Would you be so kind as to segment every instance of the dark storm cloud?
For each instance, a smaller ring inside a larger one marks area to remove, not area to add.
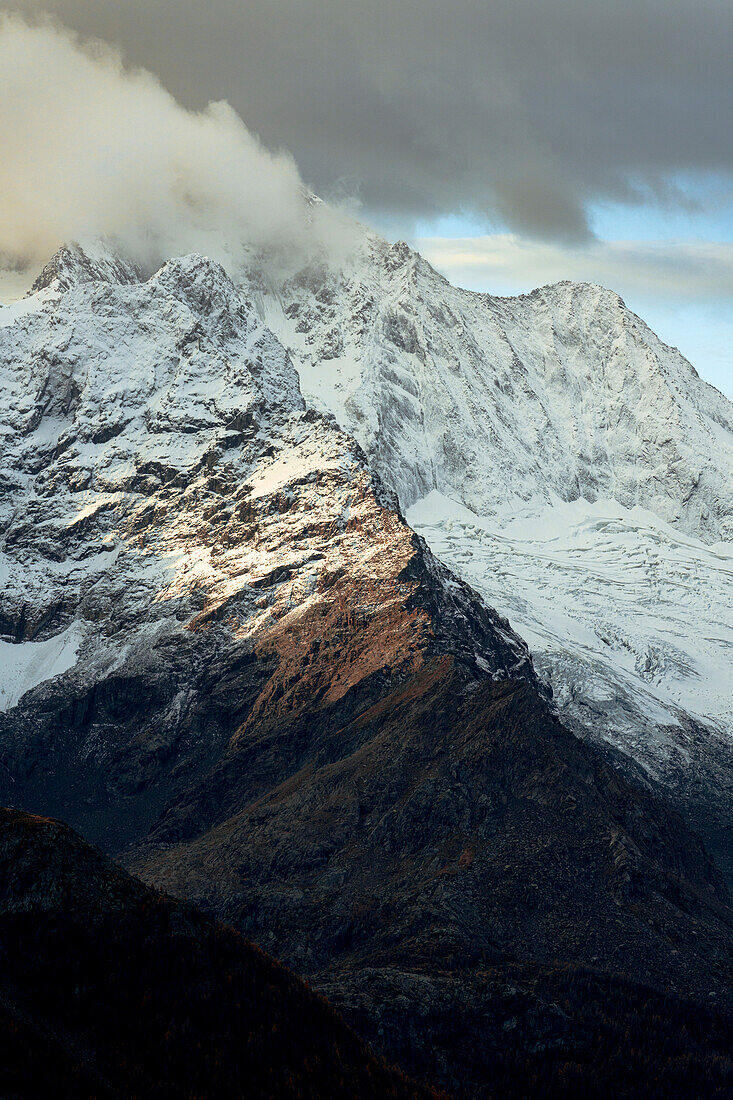
[[[310,184],[325,194],[341,180],[357,181],[366,210],[409,219],[468,208],[529,235],[580,240],[587,236],[586,204],[599,200],[685,202],[674,181],[684,174],[732,172],[733,150],[729,131],[733,105],[733,4],[728,0],[311,0],[49,0],[40,4],[29,1],[5,5],[26,11],[50,10],[75,29],[119,44],[130,61],[152,70],[183,105],[200,110],[210,100],[227,99],[248,125],[271,147],[287,146]]]

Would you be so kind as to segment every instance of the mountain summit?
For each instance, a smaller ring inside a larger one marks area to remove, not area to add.
[[[326,403],[355,436],[405,509],[434,489],[480,514],[536,500],[616,499],[624,508],[643,507],[683,530],[709,540],[733,538],[733,407],[720,393],[703,381],[679,352],[664,345],[616,294],[594,285],[563,282],[511,299],[455,289],[403,241],[391,246],[367,232],[360,251],[348,267],[306,269],[262,301],[266,321],[294,355],[305,395]]]

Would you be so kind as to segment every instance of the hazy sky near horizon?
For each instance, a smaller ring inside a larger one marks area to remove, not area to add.
[[[454,282],[508,294],[566,277],[609,284],[669,342],[677,344],[703,375],[733,395],[733,147],[728,129],[733,112],[733,0],[387,0],[123,0],[9,0],[2,7],[35,16],[50,12],[83,36],[96,36],[120,48],[127,64],[149,69],[182,107],[200,113],[212,101],[226,100],[268,152],[291,153],[305,182],[323,196],[358,200],[364,217],[393,237],[406,237]],[[109,141],[115,142],[116,121],[111,118]]]

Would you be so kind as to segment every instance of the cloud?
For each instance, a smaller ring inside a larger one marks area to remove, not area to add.
[[[107,234],[120,240],[135,258],[151,263],[175,253],[200,250],[223,260],[243,245],[270,255],[291,255],[300,248],[319,248],[344,239],[348,223],[324,205],[309,206],[301,179],[291,155],[267,150],[225,101],[213,102],[197,113],[182,108],[148,71],[126,68],[118,52],[99,41],[83,41],[48,21],[31,25],[16,16],[0,15],[0,251],[9,262],[43,263],[63,241]]]
[[[10,0],[11,6],[25,10],[50,9],[79,30],[121,43],[129,57],[159,74],[180,102],[201,109],[211,99],[227,98],[266,143],[284,143],[293,152],[307,181],[323,194],[339,179],[356,179],[367,211],[407,221],[465,209],[530,236],[575,241],[592,238],[586,211],[597,201],[681,204],[705,200],[704,176],[733,173],[729,120],[733,112],[733,67],[730,63],[731,0],[419,0],[210,0],[204,5],[171,0]]]
[[[497,293],[527,292],[538,286],[564,280],[599,283],[617,291],[623,296],[670,301],[676,299],[729,303],[733,300],[733,243],[694,241],[599,241],[574,247],[523,239],[514,233],[461,238],[422,238],[414,242],[416,248],[451,282],[469,289],[492,290]]]

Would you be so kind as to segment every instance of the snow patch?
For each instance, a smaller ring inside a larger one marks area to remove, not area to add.
[[[15,706],[26,693],[42,683],[66,672],[76,664],[79,648],[83,639],[83,632],[79,623],[73,623],[55,637],[41,641],[28,641],[16,644],[0,640],[0,711],[6,711]]]
[[[287,451],[287,453],[256,473],[251,479],[252,497],[257,498],[272,494],[295,481],[304,479],[309,475],[321,474],[327,471],[338,470],[342,465],[340,460],[327,458],[318,450],[308,453],[302,450]]]

